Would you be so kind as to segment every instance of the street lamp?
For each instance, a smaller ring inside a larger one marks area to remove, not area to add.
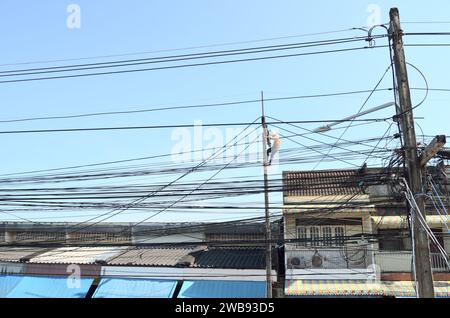
[[[321,133],[329,131],[334,126],[346,121],[354,119],[373,112],[389,107],[395,105],[395,103],[393,102],[389,102],[373,108],[367,110],[359,113],[355,115],[350,116],[338,121],[325,125],[315,129],[314,130],[315,133]]]

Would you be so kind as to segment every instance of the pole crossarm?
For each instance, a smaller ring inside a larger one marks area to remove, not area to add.
[[[422,167],[425,167],[429,160],[431,160],[435,155],[439,153],[439,152],[445,144],[446,142],[446,136],[444,135],[437,135],[423,151],[421,155],[420,156],[420,163]]]

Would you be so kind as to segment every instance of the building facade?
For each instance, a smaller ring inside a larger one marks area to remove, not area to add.
[[[363,168],[352,170],[303,171],[287,171],[283,173],[283,212],[284,220],[286,281],[285,294],[289,296],[410,296],[414,293],[412,265],[412,248],[406,206],[401,186],[402,176],[397,173],[381,168]],[[427,203],[427,222],[446,251],[450,253],[450,244],[448,228],[450,220],[445,210],[446,203],[438,211],[429,199]],[[444,256],[431,244],[431,259],[436,285],[437,295],[447,296],[450,273]]]

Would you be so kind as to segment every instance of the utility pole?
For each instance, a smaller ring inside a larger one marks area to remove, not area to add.
[[[395,73],[398,89],[399,108],[397,111],[397,118],[400,122],[404,141],[404,150],[409,186],[415,198],[419,211],[414,212],[414,225],[412,229],[414,232],[414,244],[415,270],[417,278],[418,288],[418,296],[421,298],[434,298],[434,289],[432,272],[431,267],[429,243],[427,234],[420,224],[418,213],[421,213],[425,220],[426,218],[424,195],[424,188],[422,176],[422,168],[419,157],[416,139],[412,107],[403,42],[402,38],[403,34],[400,25],[399,10],[393,7],[390,11],[390,35],[393,44]]]
[[[271,227],[269,211],[269,204],[268,181],[268,156],[267,152],[268,132],[266,123],[265,119],[264,106],[264,96],[262,91],[261,93],[261,99],[262,115],[261,120],[263,131],[263,158],[264,180],[265,209],[266,245],[266,278],[267,298],[272,298],[272,285],[271,274],[272,266],[271,243]]]

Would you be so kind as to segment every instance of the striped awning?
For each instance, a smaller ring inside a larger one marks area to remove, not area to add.
[[[371,216],[372,220],[375,225],[379,228],[408,228],[408,221],[407,216]],[[432,227],[440,227],[446,223],[450,223],[450,218],[445,216],[435,215],[427,215],[426,218],[428,225]]]
[[[370,281],[346,280],[287,280],[285,288],[285,295],[288,296],[379,296],[402,297],[415,297],[416,293],[414,287],[413,282],[409,281],[384,281],[380,282]],[[450,281],[435,281],[435,293],[436,297],[450,297]]]
[[[332,209],[336,212],[343,212],[356,213],[360,214],[372,212],[374,208],[368,207],[342,207],[334,205],[326,205],[322,206],[318,205],[313,205],[311,206],[286,206],[282,209],[284,214],[304,214],[312,211],[315,212],[322,210],[328,211]]]

